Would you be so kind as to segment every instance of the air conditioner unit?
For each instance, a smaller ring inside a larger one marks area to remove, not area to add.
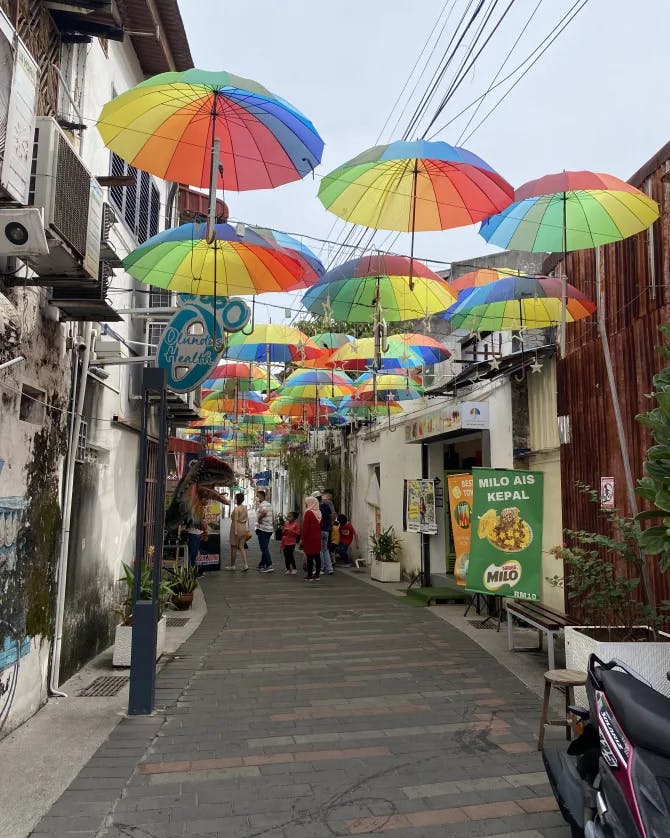
[[[4,13],[0,10],[0,65],[3,71],[0,75],[0,197],[22,204],[28,203],[39,68]]]
[[[31,180],[30,203],[43,208],[45,227],[50,251],[48,256],[26,258],[27,262],[40,277],[56,277],[98,282],[103,208],[102,189],[88,171],[68,139],[55,120],[49,117],[38,117],[36,121],[35,140],[33,152],[33,176]]]
[[[36,207],[29,208],[19,207],[15,208],[0,208],[0,255],[7,256],[14,256],[24,259],[28,256],[48,255],[49,249],[44,229],[43,218],[41,209]]]

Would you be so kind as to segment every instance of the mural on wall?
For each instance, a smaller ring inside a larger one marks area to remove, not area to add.
[[[20,659],[30,651],[30,642],[29,638],[20,639],[11,625],[0,619],[0,626],[5,634],[4,640],[0,650],[0,734],[10,713],[16,692],[20,663]]]

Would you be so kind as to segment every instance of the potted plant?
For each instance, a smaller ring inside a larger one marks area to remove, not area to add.
[[[570,543],[553,549],[554,555],[563,560],[566,570],[568,596],[588,618],[588,624],[565,627],[566,667],[585,672],[589,654],[594,653],[604,660],[618,659],[629,665],[660,691],[670,696],[670,684],[665,676],[670,667],[670,636],[660,630],[662,618],[653,602],[648,601],[641,580],[641,568],[645,558],[640,549],[641,531],[637,521],[619,515],[616,510],[600,510],[607,524],[608,534],[565,530]],[[581,491],[594,503],[600,504],[598,493],[583,484],[578,484]]]
[[[394,527],[390,526],[378,535],[370,534],[369,539],[369,551],[371,558],[371,578],[378,581],[387,582],[400,582],[400,557],[402,540],[396,537]]]
[[[123,584],[124,595],[119,612],[122,622],[116,627],[113,657],[113,666],[129,667],[131,659],[132,631],[132,613],[135,601],[135,575],[133,566],[123,563],[123,575],[119,581]],[[172,594],[172,589],[168,581],[162,580],[159,586],[156,660],[162,655],[165,643],[166,621],[164,613],[165,607]],[[140,583],[140,600],[152,600],[153,570],[150,564],[143,562]],[[149,548],[150,557],[153,554],[153,548]]]
[[[182,566],[178,566],[173,569],[168,570],[169,577],[168,582],[172,592],[170,600],[175,607],[179,610],[188,610],[192,605],[195,590],[198,586],[198,572],[196,567]]]

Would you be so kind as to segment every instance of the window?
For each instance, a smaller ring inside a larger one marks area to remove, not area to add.
[[[109,195],[111,204],[116,208],[128,227],[136,236],[138,243],[142,243],[159,231],[160,207],[160,193],[151,176],[147,173],[139,170],[128,164],[112,152],[111,165],[111,175],[115,177],[129,176],[135,179],[133,184],[124,187],[116,186],[110,187]]]
[[[45,392],[32,387],[26,384],[22,384],[19,412],[19,420],[38,425],[43,423],[45,412],[45,404],[46,396]]]
[[[171,292],[168,290],[151,286],[149,292],[149,307],[156,308],[171,307]]]

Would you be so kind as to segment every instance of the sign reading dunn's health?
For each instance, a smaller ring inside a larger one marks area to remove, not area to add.
[[[539,600],[541,589],[542,536],[543,516],[543,476],[542,472],[475,468],[473,472],[473,507],[470,558],[467,570],[467,588],[478,592],[530,600]]]

